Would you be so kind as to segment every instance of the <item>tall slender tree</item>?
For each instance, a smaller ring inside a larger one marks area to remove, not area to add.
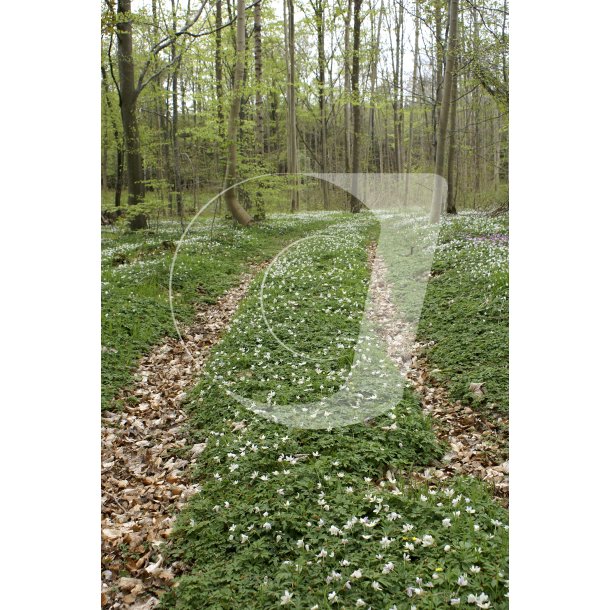
[[[236,51],[231,104],[228,120],[227,136],[228,144],[228,151],[224,185],[225,189],[233,186],[237,178],[237,159],[239,120],[245,64],[246,37],[245,10],[245,0],[237,0],[236,37]],[[225,195],[226,205],[233,218],[242,225],[251,225],[252,219],[248,212],[239,203],[237,195],[237,188],[230,188]]]
[[[328,173],[327,127],[325,77],[326,69],[325,40],[325,27],[324,0],[312,0],[312,6],[314,13],[315,23],[317,38],[317,77],[318,99],[320,130],[320,168],[322,173]],[[329,208],[329,194],[328,183],[322,179],[321,184],[324,210]]]
[[[450,0],[449,15],[449,25],[448,42],[445,55],[445,65],[441,106],[438,129],[435,166],[435,174],[439,177],[446,177],[445,160],[445,147],[451,97],[451,93],[457,46],[457,21],[459,6],[459,0]],[[438,222],[442,211],[442,187],[438,178],[435,185],[431,218],[433,222]]]
[[[408,175],[412,170],[412,162],[414,143],[414,121],[417,83],[419,54],[420,11],[420,0],[415,0],[415,35],[413,57],[413,69],[412,74],[409,119],[408,142],[406,165],[406,171]]]
[[[171,60],[173,67],[171,75],[172,89],[172,126],[171,130],[173,159],[173,174],[174,180],[173,188],[176,199],[176,207],[178,215],[182,219],[184,215],[182,188],[180,149],[178,136],[179,122],[180,115],[178,105],[178,76],[180,69],[180,60],[178,56],[176,41],[171,43]],[[171,0],[172,20],[173,32],[177,30],[176,0]]]
[[[350,64],[352,53],[350,38],[351,21],[352,13],[352,0],[347,0],[347,12],[345,20],[344,35],[344,47],[343,51],[344,57],[343,64],[344,78],[344,93],[345,97],[344,114],[345,129],[344,132],[344,171],[348,173],[351,171],[351,109]]]
[[[296,77],[295,42],[294,0],[285,0],[285,29],[287,85],[287,115],[288,119],[287,132],[288,166],[287,170],[290,175],[291,191],[291,211],[299,210],[299,198],[298,179],[299,165],[297,139],[296,104]]]
[[[358,174],[360,170],[361,136],[361,107],[360,84],[360,52],[361,10],[362,0],[354,0],[353,52],[352,76],[351,83],[352,87],[353,121],[353,157],[352,155],[353,166],[352,170],[354,177],[353,185],[358,184]],[[350,200],[350,208],[352,212],[359,212],[361,208],[361,200],[352,192]]]
[[[457,190],[457,170],[456,166],[457,148],[457,85],[458,79],[457,74],[457,70],[454,69],[452,76],[451,99],[449,124],[448,145],[447,180],[447,214],[457,214],[456,204]]]
[[[262,0],[255,4],[254,9],[254,26],[253,30],[254,42],[255,92],[255,126],[256,142],[259,155],[264,154],[264,121],[263,117],[262,78],[263,63],[262,52],[262,27],[261,10]]]
[[[118,0],[118,11],[116,29],[117,33],[118,49],[117,55],[120,81],[120,99],[121,113],[125,143],[125,149],[127,165],[128,201],[129,205],[136,205],[142,203],[145,197],[145,189],[143,165],[140,147],[140,138],[136,105],[138,94],[136,90],[133,54],[132,18],[131,7],[131,0]],[[147,216],[140,212],[131,219],[130,226],[133,230],[141,229],[147,227]]]

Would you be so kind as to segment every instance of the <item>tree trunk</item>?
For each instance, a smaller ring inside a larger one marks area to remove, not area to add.
[[[456,133],[457,129],[456,119],[457,111],[457,74],[455,68],[452,75],[451,104],[449,126],[449,144],[448,159],[447,178],[448,182],[447,199],[447,214],[457,214],[456,206],[457,188],[456,189],[457,177],[457,167],[456,163],[457,141]]]
[[[327,130],[326,105],[325,78],[326,65],[325,48],[324,0],[316,0],[315,9],[315,20],[317,32],[318,72],[317,78],[318,82],[318,103],[320,115],[320,167],[322,173],[327,173],[328,169]],[[324,209],[329,209],[329,189],[327,181],[322,180],[321,185]]]
[[[398,3],[395,8],[398,12],[395,28],[395,59],[393,69],[393,117],[394,125],[395,157],[396,171],[401,173],[403,166],[402,127],[401,83],[402,65],[402,37],[404,14],[402,6]]]
[[[371,32],[373,33],[371,63],[371,90],[370,97],[371,101],[370,116],[371,158],[371,165],[375,171],[380,171],[381,162],[380,159],[380,142],[377,136],[376,111],[378,71],[378,65],[380,57],[380,33],[384,10],[383,0],[382,0],[378,12],[377,24],[375,21],[374,11],[371,9]]]
[[[120,135],[117,122],[112,111],[112,106],[110,98],[109,87],[105,68],[103,65],[101,69],[102,77],[102,81],[104,89],[108,116],[112,126],[113,136],[115,141],[116,153],[115,182],[115,207],[120,209],[123,181],[123,142]]]
[[[262,46],[261,31],[262,27],[261,14],[261,8],[262,0],[254,8],[254,28],[253,32],[254,38],[254,56],[256,89],[255,100],[255,128],[257,148],[260,155],[264,155],[264,133],[263,112],[262,89]]]
[[[473,113],[474,132],[473,137],[473,186],[475,206],[479,197],[481,189],[481,163],[482,153],[480,127],[480,118],[481,96],[478,87],[472,94],[472,101],[471,105]],[[480,52],[479,37],[480,39],[478,12],[475,7],[472,7],[473,31],[473,44],[472,51],[475,57],[479,57]]]
[[[182,219],[184,214],[183,205],[181,168],[179,143],[178,138],[179,117],[178,106],[178,73],[180,69],[180,60],[175,64],[172,71],[172,131],[173,169],[174,183],[173,188],[176,199],[176,205],[178,216]],[[177,28],[176,9],[176,4],[175,0],[171,0],[173,23],[173,29],[175,32]],[[177,53],[176,44],[171,44],[171,61],[175,63]]]
[[[414,137],[414,116],[416,97],[416,88],[418,69],[419,41],[419,29],[420,5],[419,0],[415,0],[415,35],[414,50],[413,69],[411,87],[411,99],[409,115],[408,147],[407,151],[406,168],[407,175],[411,172],[412,168],[413,139]]]
[[[245,60],[245,0],[237,0],[236,58],[234,72],[232,98],[228,123],[227,139],[228,143],[228,155],[225,175],[224,188],[234,185],[237,177],[237,143],[243,79]],[[242,225],[251,225],[252,219],[248,213],[238,202],[236,188],[232,188],[224,195],[227,207],[233,218]]]
[[[443,53],[442,30],[442,8],[443,0],[434,0],[434,21],[435,43],[435,57],[436,61],[435,72],[434,91],[432,111],[432,133],[434,157],[435,159],[438,142],[438,107],[441,99],[443,78]]]
[[[344,86],[345,104],[344,111],[345,133],[345,140],[344,144],[345,148],[345,160],[344,165],[346,174],[351,171],[351,147],[350,128],[351,118],[350,87],[350,31],[352,8],[352,0],[348,0],[348,10],[345,24],[344,41]]]
[[[500,183],[501,143],[501,120],[500,116],[496,116],[493,121],[493,148],[494,152],[493,159],[493,178],[494,192],[496,199],[498,196]],[[497,107],[492,110],[495,112],[499,112]]]
[[[222,0],[217,0],[216,4],[215,23],[216,32],[215,35],[215,64],[216,98],[217,110],[218,132],[221,139],[223,135],[224,117],[222,102],[223,97],[222,76],[222,61],[221,57],[222,39],[222,30],[220,29],[222,25]]]
[[[353,54],[352,80],[353,118],[353,153],[352,157],[353,167],[353,185],[357,185],[358,175],[360,168],[361,136],[361,110],[360,87],[359,79],[360,73],[360,30],[361,22],[360,13],[362,0],[354,0]],[[361,211],[361,201],[352,193],[350,200],[350,209],[353,213]]]
[[[446,53],[445,70],[441,108],[439,119],[438,133],[436,151],[435,174],[440,177],[446,177],[445,164],[445,150],[447,127],[448,123],[452,84],[457,46],[457,26],[458,0],[450,0],[448,41]],[[442,201],[442,188],[438,178],[435,182],[431,220],[436,223],[440,220]]]
[[[115,191],[115,195],[114,199],[116,208],[120,208],[121,204],[122,193],[123,185],[124,161],[124,157],[122,147],[117,147],[116,156],[116,172]]]
[[[142,203],[145,197],[145,189],[142,158],[140,148],[140,140],[136,110],[137,94],[135,88],[132,41],[131,0],[118,0],[118,13],[117,34],[118,48],[117,52],[121,92],[121,114],[125,144],[127,165],[128,203],[133,206]],[[147,216],[140,213],[134,216],[130,222],[130,226],[132,230],[147,228]]]
[[[299,173],[297,138],[296,111],[296,87],[295,43],[294,12],[294,0],[286,0],[285,10],[287,6],[287,26],[285,27],[286,51],[287,77],[288,81],[287,88],[287,99],[288,107],[287,111],[288,121],[287,129],[288,145],[288,173],[291,174],[290,181],[292,186],[291,191],[291,210],[296,212],[299,208],[298,171]]]

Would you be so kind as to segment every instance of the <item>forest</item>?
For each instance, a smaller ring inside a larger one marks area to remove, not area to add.
[[[508,609],[509,402],[508,398],[509,86],[509,8],[506,0],[106,0],[101,5],[100,75],[101,117],[101,608],[143,610],[367,608],[371,610],[431,610],[444,607]]]
[[[275,173],[294,175],[266,186],[273,192],[263,195],[255,189],[228,192],[225,204],[238,221],[244,223],[268,209],[283,209],[284,194],[275,196],[284,186],[289,187],[290,209],[344,209],[348,204],[343,197],[333,196],[325,182],[319,186],[320,193],[309,193],[296,174],[303,172],[433,172],[448,180],[447,211],[508,206],[508,11],[506,2],[383,1],[364,3],[358,0],[270,3],[170,3],[107,2],[102,13],[102,125],[101,176],[104,218],[108,221],[123,213],[132,229],[145,227],[150,219],[170,216],[187,217],[222,187],[253,176]]]

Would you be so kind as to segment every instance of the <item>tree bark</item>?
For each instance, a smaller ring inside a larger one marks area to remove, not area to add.
[[[221,56],[222,40],[222,32],[220,28],[222,24],[222,0],[217,0],[216,4],[215,23],[216,32],[215,33],[215,64],[216,98],[217,110],[218,132],[221,139],[223,135],[224,117],[222,99],[223,95],[222,78],[222,60]]]
[[[264,134],[263,111],[262,88],[262,39],[261,35],[262,31],[261,10],[262,1],[254,6],[254,28],[253,32],[254,38],[254,54],[256,93],[255,94],[255,128],[257,148],[260,155],[264,155]]]
[[[501,120],[500,116],[496,116],[493,121],[493,182],[495,198],[497,198],[499,192],[500,180],[501,147]],[[497,106],[491,111],[498,112]]]
[[[112,108],[106,71],[103,65],[101,70],[107,109],[107,115],[111,123],[116,150],[115,183],[115,193],[114,200],[116,208],[120,208],[121,203],[123,180],[123,142],[119,131],[118,124],[112,112]]]
[[[456,119],[457,111],[457,76],[455,69],[452,75],[451,104],[449,124],[449,144],[448,159],[447,178],[448,182],[447,199],[447,214],[457,214],[456,204],[457,190],[456,186],[457,180],[457,167],[456,163],[457,141],[456,133],[457,129]]]
[[[373,36],[372,43],[371,66],[371,82],[370,97],[371,101],[370,116],[371,158],[371,164],[375,171],[380,171],[381,163],[380,157],[381,157],[379,138],[377,136],[376,112],[378,69],[378,65],[380,57],[380,34],[382,21],[384,13],[384,7],[383,0],[381,0],[377,22],[375,23],[374,11],[371,9],[371,31]]]
[[[435,174],[440,177],[446,177],[445,162],[445,147],[451,97],[452,82],[454,73],[455,59],[457,47],[457,15],[459,8],[459,0],[450,0],[448,42],[445,57],[445,74],[443,82],[443,90],[439,120],[435,166]],[[442,187],[438,178],[435,183],[431,218],[432,222],[439,222],[442,209]]]
[[[224,187],[227,188],[235,183],[237,175],[237,143],[243,79],[245,60],[245,0],[237,0],[236,47],[236,58],[234,71],[232,99],[228,123],[227,139],[228,143],[228,155],[225,176]],[[226,205],[233,218],[242,225],[248,225],[252,223],[252,218],[237,200],[237,188],[231,188],[225,195]]]
[[[143,202],[145,197],[145,189],[139,132],[136,111],[137,94],[135,88],[131,11],[131,0],[118,0],[118,13],[117,34],[118,48],[117,52],[121,92],[121,113],[124,137],[127,166],[128,200],[129,205],[137,205]],[[147,218],[145,214],[139,213],[130,220],[130,229],[135,230],[147,228]]]
[[[344,148],[345,146],[344,157],[344,162],[345,172],[348,173],[351,171],[351,149],[350,126],[351,122],[350,83],[350,61],[351,57],[350,40],[350,32],[352,9],[352,0],[348,0],[348,10],[345,23],[344,42],[344,94],[346,99],[344,109],[345,135]]]
[[[402,106],[401,102],[402,68],[402,58],[403,54],[402,43],[402,38],[404,15],[404,11],[401,5],[397,3],[396,8],[398,12],[395,28],[395,59],[393,69],[393,108],[395,157],[396,171],[401,172],[403,168],[402,124]]]
[[[328,169],[327,128],[326,105],[325,78],[326,65],[325,50],[325,32],[324,9],[324,0],[316,0],[314,5],[315,19],[317,34],[318,68],[317,80],[318,82],[318,102],[320,117],[320,167],[322,173],[327,173]],[[329,191],[328,184],[325,180],[321,180],[321,185],[324,209],[329,209]]]
[[[438,109],[442,94],[443,72],[443,52],[442,29],[442,5],[444,0],[434,0],[434,16],[435,54],[436,64],[434,74],[434,91],[432,111],[432,131],[434,159],[436,157],[436,153],[438,142]]]
[[[361,110],[360,87],[359,76],[360,78],[360,35],[361,19],[360,15],[362,0],[354,0],[353,54],[352,76],[353,122],[353,154],[352,158],[353,166],[353,185],[357,185],[358,175],[360,168],[361,136]],[[350,200],[350,211],[354,213],[361,211],[361,201],[352,192]]]
[[[414,130],[414,117],[416,97],[416,89],[418,69],[419,41],[419,30],[420,26],[419,22],[420,14],[420,0],[415,0],[415,30],[414,53],[412,78],[411,87],[411,95],[409,117],[408,145],[406,163],[406,173],[409,174],[412,169],[412,161]]]
[[[295,211],[299,209],[298,173],[299,171],[297,137],[296,110],[296,90],[295,39],[294,12],[294,0],[286,0],[285,9],[287,6],[287,23],[285,27],[287,75],[288,82],[287,87],[287,99],[288,107],[287,111],[288,121],[287,129],[288,167],[287,171],[290,175],[291,191],[291,211]]]
[[[286,65],[286,76],[288,83],[286,88],[287,118],[286,130],[288,155],[287,171],[290,175],[289,182],[291,186],[290,193],[290,209],[294,212],[299,209],[299,191],[298,187],[299,157],[297,142],[296,89],[296,71],[294,37],[294,0],[284,0],[284,40],[286,47],[285,57]]]
[[[180,151],[178,137],[179,118],[178,105],[178,73],[180,69],[180,60],[175,63],[172,72],[172,141],[173,159],[174,191],[176,199],[176,205],[178,216],[182,219],[184,215],[182,191],[182,181],[181,172]],[[173,27],[174,33],[177,28],[176,5],[175,0],[171,0]],[[176,44],[171,44],[171,60],[173,64],[176,60]]]

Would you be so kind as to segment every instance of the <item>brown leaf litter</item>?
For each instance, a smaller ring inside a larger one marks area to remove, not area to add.
[[[157,606],[159,596],[173,581],[180,566],[165,564],[158,548],[168,539],[176,514],[199,488],[190,478],[191,467],[205,447],[203,443],[188,448],[184,427],[186,414],[180,405],[198,378],[212,347],[219,341],[255,275],[265,265],[260,265],[242,277],[240,284],[226,293],[216,304],[199,307],[194,324],[183,333],[184,344],[178,339],[170,338],[154,348],[140,362],[133,387],[123,390],[118,397],[126,404],[124,412],[104,413],[102,420],[102,607],[109,609],[149,610]],[[449,398],[446,390],[435,381],[422,354],[427,345],[415,342],[412,328],[402,321],[391,298],[391,286],[386,278],[387,268],[372,246],[368,251],[372,272],[370,287],[374,302],[373,317],[388,346],[388,353],[421,399],[424,410],[432,418],[435,434],[451,448],[440,464],[412,476],[419,480],[441,481],[455,475],[470,475],[492,483],[496,497],[504,504],[508,503],[508,418],[500,415],[486,415]],[[477,396],[485,394],[484,383],[472,382],[470,390]]]
[[[193,324],[183,332],[183,344],[178,338],[169,338],[155,347],[140,361],[133,386],[121,391],[117,397],[126,404],[122,412],[104,412],[102,421],[102,607],[110,609],[126,608],[148,610],[157,606],[159,596],[173,581],[178,566],[166,566],[158,549],[168,538],[176,514],[199,488],[190,478],[191,467],[205,447],[203,443],[188,447],[184,427],[186,414],[180,405],[187,395],[187,390],[195,384],[212,347],[219,341],[255,275],[265,265],[259,265],[242,277],[239,285],[231,289],[214,304],[199,307]]]
[[[418,394],[425,412],[431,417],[436,435],[449,446],[449,450],[438,465],[412,475],[416,480],[431,481],[441,481],[456,475],[474,476],[491,484],[496,498],[504,505],[508,506],[509,473],[508,450],[508,416],[476,411],[458,401],[450,400],[447,390],[434,380],[433,372],[421,353],[430,345],[416,342],[413,328],[402,320],[391,297],[392,288],[387,279],[387,268],[374,246],[369,249],[369,263],[372,269],[370,287],[372,299],[374,303],[373,314],[378,330],[386,340],[388,354],[408,380],[409,384]],[[472,382],[469,390],[476,396],[482,397],[485,392],[484,383]]]

